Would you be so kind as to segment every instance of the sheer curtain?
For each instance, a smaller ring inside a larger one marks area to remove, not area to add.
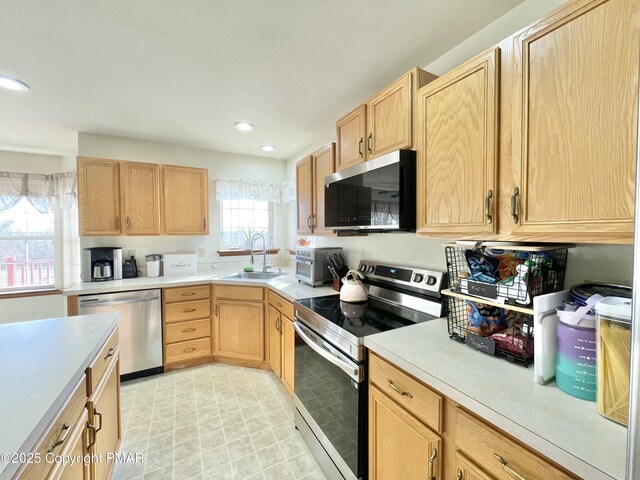
[[[56,287],[61,288],[69,286],[80,281],[80,247],[78,223],[77,198],[77,177],[76,172],[66,172],[47,175],[38,174],[7,172],[0,172],[0,212],[13,208],[23,197],[41,213],[55,212],[55,261],[62,266],[62,276],[56,275]]]

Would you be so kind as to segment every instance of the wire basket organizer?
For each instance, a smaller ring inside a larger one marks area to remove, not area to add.
[[[512,305],[531,305],[535,296],[562,290],[566,266],[568,247],[527,247],[495,248],[483,247],[475,248],[463,245],[446,245],[445,251],[448,273],[452,290],[460,293],[497,300]],[[468,257],[473,255],[477,259],[491,261],[494,269],[495,278],[485,280],[483,275],[474,276],[470,270]]]
[[[444,246],[451,289],[442,292],[447,296],[448,331],[450,338],[489,354],[504,358],[509,361],[527,366],[533,363],[534,353],[533,322],[533,297],[562,290],[569,246],[514,246],[494,248],[489,246],[452,244]],[[480,319],[480,323],[473,323],[472,318]]]

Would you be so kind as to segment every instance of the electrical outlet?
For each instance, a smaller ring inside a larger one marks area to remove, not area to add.
[[[131,256],[135,257],[136,255],[136,250],[134,249],[129,249],[128,252],[128,258],[133,257]]]
[[[200,247],[199,249],[198,247],[198,257],[201,258],[206,258],[206,249],[204,247]]]

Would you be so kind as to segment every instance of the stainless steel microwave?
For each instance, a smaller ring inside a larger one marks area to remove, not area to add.
[[[388,154],[325,177],[325,227],[336,230],[397,231],[410,231],[416,229],[416,152],[411,150],[398,150]]]

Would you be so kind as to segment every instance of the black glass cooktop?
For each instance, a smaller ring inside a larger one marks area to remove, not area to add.
[[[342,328],[358,338],[377,333],[433,319],[433,317],[423,313],[408,309],[398,305],[393,305],[372,297],[365,303],[353,303],[341,302],[338,294],[334,295],[297,300],[296,303]]]

